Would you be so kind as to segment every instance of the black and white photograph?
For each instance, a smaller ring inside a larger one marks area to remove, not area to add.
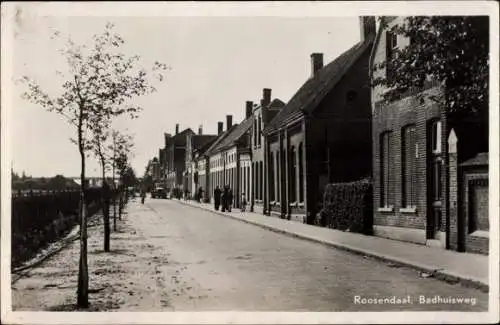
[[[499,212],[498,3],[491,1],[448,1],[327,2],[14,2],[2,3],[1,202],[1,323],[14,324],[301,323],[493,323],[499,322]]]

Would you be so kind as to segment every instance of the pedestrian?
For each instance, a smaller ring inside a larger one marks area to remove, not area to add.
[[[141,190],[141,204],[144,204],[146,196],[146,191],[143,187]]]
[[[222,201],[222,210],[220,211],[224,212],[228,210],[228,205],[227,207],[228,200],[227,202],[228,194],[228,185],[224,186],[224,190],[223,190],[221,199]]]
[[[219,187],[220,186],[216,186],[215,190],[214,191],[214,207],[216,211],[218,211],[221,203],[221,191]]]
[[[200,204],[202,201],[203,193],[203,189],[200,185],[198,192],[197,199],[197,200]]]
[[[246,211],[246,207],[247,203],[245,194],[243,191],[241,198],[241,212],[245,212]]]
[[[233,202],[233,193],[231,188],[228,188],[227,197],[227,208],[228,212],[231,212],[231,210]]]

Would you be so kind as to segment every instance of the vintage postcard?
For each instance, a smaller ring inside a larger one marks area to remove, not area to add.
[[[499,208],[498,3],[490,1],[288,2],[234,2],[2,2],[1,173],[1,318],[5,324],[322,323],[499,323]]]

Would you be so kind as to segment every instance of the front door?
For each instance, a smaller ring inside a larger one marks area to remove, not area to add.
[[[428,174],[427,181],[427,239],[438,239],[437,235],[441,228],[442,216],[442,197],[443,190],[442,177],[443,161],[441,147],[441,121],[435,121],[430,124],[429,130],[428,153],[428,166],[427,170]]]

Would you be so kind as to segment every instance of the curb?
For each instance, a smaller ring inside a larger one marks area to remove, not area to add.
[[[175,202],[188,206],[206,211],[235,220],[260,227],[264,229],[296,238],[313,242],[327,246],[343,250],[357,255],[361,255],[373,258],[385,262],[390,262],[398,265],[407,267],[432,274],[435,278],[452,284],[459,283],[464,286],[475,288],[484,292],[489,292],[489,285],[479,280],[470,278],[454,273],[454,272],[441,269],[436,269],[430,266],[416,263],[412,263],[392,256],[383,255],[376,252],[366,250],[344,244],[334,243],[303,235],[276,228],[253,221],[243,219],[218,211],[210,210],[202,206],[193,205],[185,202],[176,200]]]

